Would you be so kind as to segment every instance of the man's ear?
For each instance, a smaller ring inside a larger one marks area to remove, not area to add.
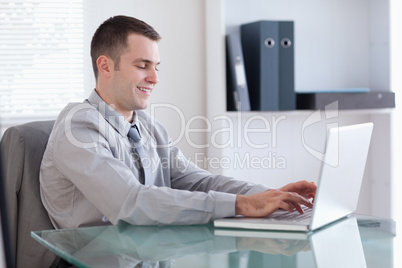
[[[101,74],[107,77],[110,77],[114,68],[114,64],[112,60],[108,57],[104,55],[102,55],[98,57],[97,61],[97,65],[99,74]]]

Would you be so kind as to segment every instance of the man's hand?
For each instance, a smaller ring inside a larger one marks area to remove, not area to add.
[[[291,183],[279,189],[274,189],[248,196],[242,195],[238,195],[236,199],[236,215],[242,215],[248,217],[266,217],[278,209],[283,209],[292,212],[296,209],[299,213],[303,213],[301,206],[302,205],[312,208],[313,204],[309,201],[310,197],[314,199],[316,188],[316,184],[311,182],[304,181],[300,181],[295,183]]]
[[[313,200],[312,202],[314,203],[315,194],[316,190],[316,184],[311,182],[303,181],[299,181],[297,182],[288,184],[280,188],[279,190],[286,192],[294,192],[308,199],[312,198]]]

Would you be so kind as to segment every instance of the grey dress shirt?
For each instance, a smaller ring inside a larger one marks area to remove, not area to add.
[[[153,185],[143,185],[143,174],[137,165],[138,160],[127,135],[131,125],[127,120],[108,105],[94,91],[84,103],[72,103],[66,106],[57,118],[45,151],[40,172],[40,187],[42,201],[55,228],[70,228],[111,223],[116,225],[121,221],[137,225],[186,224],[199,224],[206,223],[214,219],[235,215],[235,204],[236,194],[251,194],[270,189],[264,186],[256,185],[209,173],[186,159],[178,148],[170,145],[170,139],[164,127],[143,111],[136,111],[134,122],[138,127],[142,137],[141,144],[147,156],[143,163],[146,168],[151,168]]]

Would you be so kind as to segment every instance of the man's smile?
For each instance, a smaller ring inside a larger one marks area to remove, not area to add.
[[[152,88],[141,87],[137,87],[139,90],[145,93],[150,94],[152,90]]]

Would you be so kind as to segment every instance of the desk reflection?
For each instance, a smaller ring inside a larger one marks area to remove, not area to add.
[[[240,231],[236,233],[225,230],[217,230],[216,234],[237,236],[241,238],[242,236],[267,237],[271,236],[271,238],[255,238],[254,243],[249,244],[248,249],[258,252],[280,254],[290,256],[295,254],[303,250],[311,250],[313,254],[313,258],[314,267],[338,268],[341,267],[367,267],[358,226],[355,216],[342,220],[331,225],[326,228],[307,234],[302,238],[303,234],[294,232],[285,232],[281,233],[275,232],[262,232]],[[289,258],[283,259],[282,263],[287,261],[286,267],[312,267],[312,262],[303,263],[302,261],[293,260]],[[237,266],[232,263],[232,267],[255,267],[251,265],[245,265],[244,263],[250,264],[253,260],[250,260],[250,254],[248,254],[249,260],[246,262],[244,253],[239,259],[243,264],[242,266]],[[265,245],[268,244],[277,246],[271,248],[267,251]],[[275,249],[284,249],[285,246],[287,250],[275,251]],[[303,247],[294,247],[294,245],[306,245]],[[257,249],[254,245],[258,245]],[[252,242],[249,239],[248,243]]]
[[[180,267],[180,259],[185,258],[193,262],[209,257],[209,267],[236,267],[240,268],[251,267],[318,267],[367,267],[358,225],[355,217],[350,217],[313,233],[307,234],[295,232],[276,232],[218,229],[210,225],[188,226],[137,226],[127,225],[83,228],[37,232],[37,240],[73,264],[79,267]],[[213,257],[222,254],[226,256],[219,258],[220,263],[216,263]]]

